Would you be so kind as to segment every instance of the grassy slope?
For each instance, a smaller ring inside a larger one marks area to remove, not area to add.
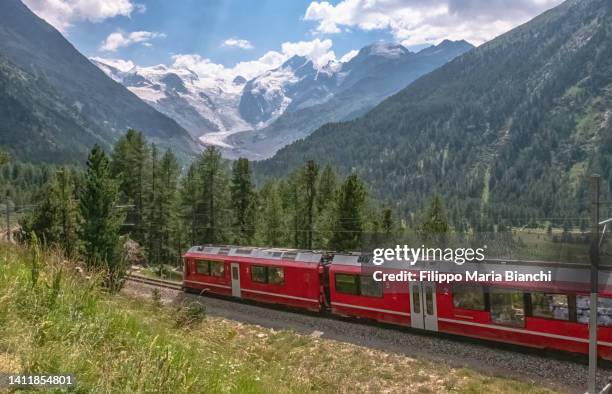
[[[36,285],[32,285],[32,253],[16,247],[0,246],[0,372],[72,373],[76,378],[80,392],[250,392],[381,392],[479,392],[540,393],[548,390],[517,381],[486,376],[466,369],[452,369],[399,355],[385,353],[353,345],[301,335],[288,331],[275,331],[216,318],[208,317],[186,326],[177,327],[177,311],[165,306],[121,295],[108,295],[96,289],[92,281],[71,273],[70,267],[53,256],[47,256]]]

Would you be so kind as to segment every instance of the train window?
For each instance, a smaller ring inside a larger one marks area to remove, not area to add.
[[[261,266],[257,266],[253,265],[252,267],[251,265],[251,278],[253,282],[267,283],[267,278],[266,271],[267,267]]]
[[[375,281],[371,275],[360,276],[360,294],[364,296],[377,297],[383,297],[383,283],[380,281]]]
[[[612,298],[598,297],[597,317],[598,325],[612,327]],[[578,322],[588,324],[590,317],[590,296],[580,295],[576,295],[576,316]]]
[[[412,311],[417,314],[420,314],[421,312],[420,290],[420,286],[416,285],[413,288],[412,295],[413,305],[413,309]]]
[[[359,294],[357,275],[339,274],[334,274],[335,281],[335,285],[336,291],[342,293],[358,295]]]
[[[524,326],[525,311],[524,306],[524,296],[521,291],[505,289],[500,289],[490,288],[490,304],[491,318],[492,322],[500,324],[516,326]]]
[[[284,284],[284,269],[281,267],[274,267],[260,266],[252,265],[251,268],[251,278],[253,282],[265,283],[272,284]]]
[[[268,279],[268,283],[273,284],[283,284],[284,282],[284,272],[283,268],[279,267],[268,267],[267,277]]]
[[[608,326],[608,327],[612,326],[612,298],[598,297],[598,307],[597,311],[598,317],[598,325],[604,326]]]
[[[434,310],[433,303],[433,290],[431,286],[427,286],[425,290],[425,295],[426,313],[429,315],[433,315],[433,308]]]
[[[484,311],[486,308],[484,290],[482,286],[453,285],[453,304],[455,308],[463,309]]]
[[[219,277],[223,277],[224,275],[224,271],[225,265],[223,262],[219,262],[211,261],[210,264],[210,275],[212,276]]]
[[[209,261],[200,260],[196,260],[196,273],[204,275],[210,275],[210,268]]]
[[[564,294],[554,294],[536,292],[531,293],[532,315],[535,317],[539,317],[563,320],[569,320],[569,311],[568,296]]]
[[[590,300],[589,296],[576,295],[576,315],[578,323],[584,323],[588,324],[589,322],[590,304]]]

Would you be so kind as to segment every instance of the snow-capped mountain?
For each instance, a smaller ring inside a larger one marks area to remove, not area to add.
[[[265,72],[246,83],[240,102],[239,110],[242,117],[256,129],[260,129],[269,125],[285,112],[290,112],[324,103],[329,100],[337,93],[371,72],[372,64],[388,63],[397,61],[414,54],[401,45],[380,42],[373,44],[362,49],[356,57],[345,63],[337,61],[331,62],[323,67],[318,68],[307,57],[293,56],[278,68]]]
[[[275,120],[286,111],[315,105],[326,101],[332,96],[336,86],[336,74],[331,67],[316,68],[312,61],[304,57],[294,56],[274,70],[267,71],[246,83],[240,102],[239,110],[242,117],[256,128],[265,127]]]
[[[417,76],[422,75],[423,71],[428,72],[472,47],[468,42],[457,42],[445,41],[440,44],[415,53],[398,44],[380,42],[362,48],[357,55],[347,62],[332,62],[323,67],[317,68],[311,61],[304,57],[294,56],[276,69],[265,72],[246,83],[240,102],[240,115],[256,129],[261,129],[271,124],[284,113],[290,113],[325,103],[361,81],[372,79],[377,79],[381,83],[373,87],[371,94],[386,96],[391,91],[398,91]]]
[[[292,64],[285,64],[278,69],[267,72],[247,83],[241,101],[240,114],[250,122],[260,126],[253,130],[234,133],[226,138],[225,143],[233,148],[224,154],[231,158],[243,156],[253,159],[262,159],[272,156],[281,148],[299,139],[306,137],[325,123],[344,121],[356,118],[374,107],[387,97],[402,89],[418,78],[445,64],[474,47],[465,41],[444,41],[438,45],[427,48],[415,53],[400,45],[385,43],[377,43],[364,47],[349,62],[329,64],[321,70],[315,70],[311,63],[303,63],[303,59],[292,59]],[[243,110],[245,101],[249,102],[248,111]],[[274,78],[281,75],[294,77]],[[302,67],[290,67],[302,64]]]
[[[285,145],[308,135],[324,123],[351,119],[372,108],[385,98],[403,88],[416,79],[472,48],[466,41],[445,41],[440,44],[415,53],[398,44],[376,43],[362,48],[357,55],[345,62],[334,61],[319,67],[308,57],[293,56],[278,67],[264,72],[248,81],[240,75],[231,79],[224,75],[202,75],[184,67],[169,67],[162,65],[147,67],[135,66],[128,70],[115,67],[110,62],[95,58],[90,60],[111,77],[159,111],[174,119],[185,129],[205,143],[221,146],[226,157],[246,156],[252,159],[267,158]]]
[[[242,119],[238,111],[238,106],[243,87],[246,81],[240,76],[231,81],[213,76],[201,76],[186,68],[169,67],[162,65],[150,67],[141,67],[135,66],[129,70],[123,71],[100,59],[93,58],[89,59],[114,80],[124,85],[132,92],[159,111],[174,119],[195,137],[214,132],[228,132],[251,129],[250,125]]]

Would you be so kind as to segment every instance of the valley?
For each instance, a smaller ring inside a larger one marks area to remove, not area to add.
[[[219,146],[225,158],[234,159],[245,157],[254,160],[269,158],[281,148],[307,136],[324,123],[349,120],[361,115],[414,80],[473,48],[471,44],[464,41],[444,41],[438,45],[412,52],[402,46],[388,43],[375,43],[362,49],[347,62],[333,61],[321,66],[315,65],[308,57],[293,56],[279,67],[247,80],[239,76],[233,78],[214,75],[199,74],[186,67],[174,66],[133,67],[121,70],[103,59],[91,58],[92,62],[113,79],[159,111],[169,116],[205,144]]]
[[[612,0],[433,1],[321,0],[294,1],[0,0],[0,291],[0,392],[5,374],[64,374],[76,377],[78,392],[292,393],[405,392],[514,393],[600,392],[612,360],[612,154]]]

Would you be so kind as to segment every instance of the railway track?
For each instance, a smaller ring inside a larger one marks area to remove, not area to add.
[[[172,281],[163,279],[149,277],[137,274],[129,273],[127,276],[127,280],[129,281],[160,287],[169,289],[182,291],[183,290],[181,282]]]

